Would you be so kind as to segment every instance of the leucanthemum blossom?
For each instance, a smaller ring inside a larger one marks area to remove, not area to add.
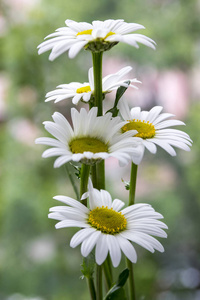
[[[175,129],[171,129],[172,126],[185,125],[185,123],[181,121],[173,119],[167,120],[175,115],[168,113],[161,113],[163,107],[159,106],[155,106],[149,111],[141,111],[140,107],[129,108],[126,102],[119,100],[119,107],[122,118],[127,122],[122,128],[122,132],[126,132],[126,133],[130,130],[137,130],[137,134],[133,135],[136,137],[140,137],[142,140],[143,149],[141,152],[141,157],[140,161],[136,161],[133,156],[132,161],[136,164],[140,163],[143,157],[144,151],[146,147],[151,153],[155,154],[157,150],[157,146],[160,146],[162,148],[172,156],[176,156],[176,152],[173,147],[176,147],[186,151],[190,151],[190,146],[192,145],[192,141],[187,133],[180,130]]]
[[[81,100],[85,102],[90,101],[93,96],[94,92],[94,83],[93,68],[89,68],[88,75],[89,82],[82,83],[76,82],[72,82],[68,84],[64,84],[57,86],[57,89],[47,93],[45,102],[52,101],[52,100],[56,103],[69,98],[72,98],[72,103],[76,105]],[[142,83],[135,78],[133,79],[121,79],[133,69],[129,66],[123,68],[116,73],[105,76],[102,80],[102,90],[103,94],[107,94],[121,86],[128,87],[127,81],[131,82],[129,86],[137,89],[137,87],[131,83]]]
[[[50,208],[49,218],[60,221],[55,226],[56,228],[79,227],[81,228],[72,238],[69,245],[73,248],[81,244],[81,253],[83,257],[87,257],[95,246],[95,259],[97,264],[101,265],[105,260],[109,252],[114,267],[118,266],[121,260],[121,251],[134,264],[137,260],[137,255],[132,242],[138,244],[152,253],[157,250],[163,253],[164,249],[160,242],[152,236],[166,238],[168,234],[162,229],[167,229],[167,226],[159,220],[164,217],[154,210],[151,205],[142,203],[129,206],[123,209],[124,204],[121,200],[117,199],[112,200],[111,196],[108,191],[94,189],[89,181],[89,191],[82,196],[83,199],[89,196],[89,209],[77,200],[64,196],[56,196],[55,199],[67,205],[65,206],[58,206]]]
[[[93,107],[88,113],[83,107],[79,112],[74,108],[71,109],[71,116],[73,127],[71,126],[67,120],[61,113],[55,112],[52,117],[54,122],[46,121],[44,123],[45,129],[55,138],[45,137],[36,139],[36,144],[43,144],[53,147],[43,152],[43,157],[49,157],[58,156],[54,164],[54,168],[59,167],[70,161],[80,162],[88,164],[92,164],[104,159],[111,157],[118,159],[121,165],[126,165],[131,157],[131,153],[135,153],[135,157],[140,157],[140,139],[131,137],[136,131],[126,133],[125,135],[120,133],[120,129],[125,123],[121,121],[119,117],[112,118],[112,114],[108,113],[103,116],[97,116],[97,108]]]
[[[144,26],[136,23],[125,23],[123,19],[113,20],[111,19],[103,21],[93,21],[92,24],[85,22],[77,22],[68,19],[65,21],[66,27],[59,28],[53,33],[49,35],[44,39],[48,39],[42,43],[37,47],[39,48],[38,53],[40,54],[50,50],[52,50],[48,59],[52,61],[65,52],[68,51],[69,58],[74,58],[79,52],[83,48],[96,52],[105,51],[111,48],[119,42],[126,43],[139,49],[138,42],[155,49],[155,42],[151,39],[144,35],[140,34],[132,33],[133,32],[140,29],[144,29]]]

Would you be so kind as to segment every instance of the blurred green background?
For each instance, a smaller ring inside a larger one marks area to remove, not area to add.
[[[162,241],[166,252],[151,254],[137,245],[138,261],[135,268],[137,299],[144,300],[200,300],[200,244],[199,233],[200,195],[199,191],[200,173],[200,101],[200,4],[199,0],[103,0],[99,1],[89,0],[56,0],[0,0],[0,7],[0,300],[54,300],[89,299],[85,280],[81,280],[80,266],[81,262],[80,249],[71,249],[68,244],[75,230],[66,229],[54,230],[55,221],[47,219],[48,209],[56,204],[51,198],[59,193],[74,197],[65,168],[53,169],[53,159],[42,159],[41,155],[45,147],[34,145],[35,138],[46,135],[43,129],[42,122],[50,119],[53,112],[57,110],[68,116],[71,102],[65,101],[58,105],[51,103],[44,103],[45,94],[59,84],[74,81],[87,82],[87,71],[91,64],[91,54],[83,50],[71,61],[65,53],[53,62],[48,61],[48,53],[38,56],[36,47],[42,42],[44,37],[59,27],[63,27],[66,19],[90,22],[96,19],[102,20],[113,18],[143,24],[147,29],[139,31],[157,41],[156,52],[142,45],[139,50],[124,44],[119,44],[104,55],[104,73],[109,74],[129,64],[134,68],[131,77],[135,77],[143,82],[138,91],[127,92],[127,100],[133,105],[138,105],[148,109],[157,104],[164,106],[164,111],[174,113],[188,125],[182,129],[189,134],[194,142],[191,152],[177,151],[177,157],[172,158],[160,149],[155,157],[146,152],[144,161],[140,164],[137,191],[137,202],[149,202],[165,217],[164,221],[169,227],[167,240]],[[126,201],[128,196],[121,179],[128,180],[128,168],[119,168],[117,162],[107,161],[107,188],[112,195]],[[111,106],[110,96],[106,105]],[[125,266],[122,261],[119,271]]]

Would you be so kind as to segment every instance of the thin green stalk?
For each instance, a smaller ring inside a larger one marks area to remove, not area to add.
[[[96,168],[97,180],[97,189],[105,189],[105,167],[104,160],[102,160],[102,161],[96,164]]]
[[[131,168],[130,181],[129,198],[129,206],[134,204],[135,202],[136,183],[137,176],[137,172],[138,166],[133,163],[132,162]],[[130,299],[132,300],[136,300],[135,291],[134,274],[133,269],[133,265],[131,261],[127,259],[127,266],[129,270],[129,287]]]
[[[138,166],[133,163],[132,162],[131,169],[130,181],[129,198],[129,206],[134,204],[135,202],[135,196],[136,186],[137,172]]]
[[[102,300],[103,296],[102,285],[102,267],[98,265],[96,265],[96,299],[98,300]]]
[[[94,90],[95,106],[98,107],[98,116],[101,116],[103,112],[102,99],[102,64],[103,52],[92,52],[93,64],[94,83]]]
[[[103,107],[102,100],[103,102],[102,87],[102,64],[103,52],[92,52],[93,63],[94,85],[94,104],[98,109],[98,116],[102,116],[103,114]],[[99,162],[101,163],[96,164],[96,168],[92,170],[93,178],[94,179],[96,179],[94,183],[97,189],[105,189],[105,172],[104,161]],[[102,300],[103,295],[102,288],[102,267],[97,265],[96,268],[96,295],[97,300]]]
[[[90,171],[90,165],[82,164],[81,170],[80,187],[80,199],[82,195],[82,194],[86,192],[88,189],[88,182]],[[87,205],[87,199],[83,199],[85,200],[82,200],[82,202],[86,207]]]
[[[96,164],[92,166],[91,167],[91,175],[94,189],[95,188],[97,188],[97,179],[96,168]]]
[[[88,283],[90,294],[91,300],[96,300],[96,295],[94,283],[93,278],[88,278]]]
[[[134,278],[133,265],[131,261],[127,259],[127,266],[129,270],[129,292],[130,300],[136,300],[135,289]]]
[[[108,256],[103,265],[103,268],[106,281],[107,286],[107,290],[111,290],[110,289],[113,283],[112,278],[112,271],[110,263],[110,257]]]

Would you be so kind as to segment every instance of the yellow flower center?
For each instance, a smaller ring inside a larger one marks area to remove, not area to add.
[[[84,138],[79,138],[72,140],[69,144],[70,149],[72,153],[81,153],[89,151],[90,152],[95,153],[104,152],[108,152],[108,146],[103,142],[95,138],[86,137]]]
[[[136,130],[139,132],[135,135],[133,136],[144,138],[142,139],[153,138],[155,135],[155,128],[153,124],[148,121],[147,122],[139,120],[133,119],[134,120],[129,120],[128,123],[127,123],[121,128],[123,133],[130,130]]]
[[[81,93],[79,94],[83,93],[87,93],[91,91],[91,89],[89,85],[87,86],[85,86],[77,89],[76,92],[77,93]]]
[[[114,32],[110,32],[103,38],[105,39],[110,36],[116,34]]]
[[[111,208],[112,209],[108,209],[108,207],[98,207],[90,211],[89,215],[88,222],[90,225],[103,233],[110,234],[114,235],[126,229],[127,221],[123,214],[121,212],[117,212]]]
[[[77,33],[76,36],[81,35],[87,35],[92,33],[92,29],[88,29],[90,30],[85,30]]]
[[[77,33],[76,36],[83,35],[91,35],[93,29],[88,29],[90,30],[85,30]],[[102,39],[105,39],[110,36],[116,34],[114,32],[110,32]]]

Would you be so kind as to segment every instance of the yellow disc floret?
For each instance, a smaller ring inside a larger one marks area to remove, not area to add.
[[[91,35],[92,31],[92,29],[88,29],[90,30],[85,30],[77,33],[76,36],[81,35]]]
[[[144,138],[142,139],[153,138],[155,135],[155,128],[153,124],[148,121],[147,122],[139,120],[133,119],[134,120],[129,120],[121,129],[123,133],[130,130],[136,130],[139,132],[135,135],[133,136]]]
[[[114,32],[111,32],[107,33],[107,35],[103,38],[105,39],[110,36],[116,34]]]
[[[103,142],[102,141],[95,138],[87,137],[83,137],[85,138],[79,138],[72,140],[69,144],[70,149],[72,153],[82,153],[88,151],[94,153],[104,152],[108,152],[108,145]]]
[[[87,93],[91,91],[91,89],[89,85],[88,86],[84,86],[80,88],[79,87],[76,91],[76,93],[82,94],[80,93]]]
[[[126,229],[127,224],[127,220],[121,212],[117,212],[111,208],[110,210],[108,207],[101,206],[103,207],[98,207],[90,211],[89,215],[88,222],[90,225],[103,233],[110,234],[114,235]]]

